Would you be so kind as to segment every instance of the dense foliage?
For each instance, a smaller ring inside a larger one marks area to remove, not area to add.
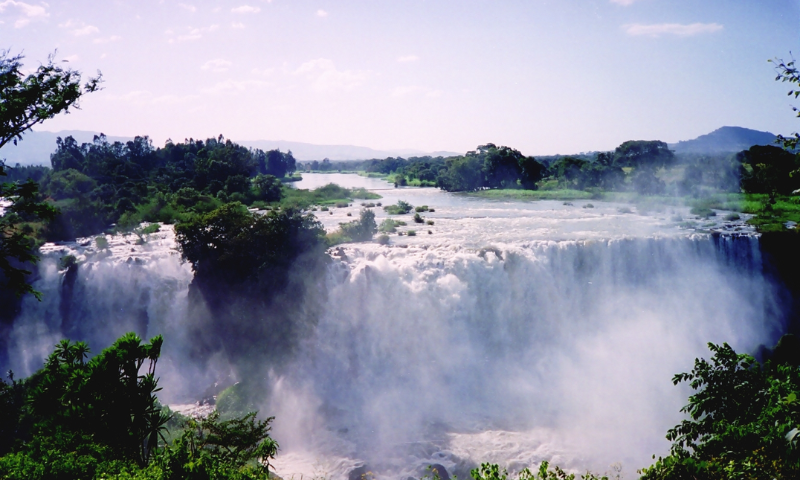
[[[80,72],[63,68],[53,63],[53,56],[49,57],[47,63],[40,66],[30,74],[23,74],[22,55],[11,56],[8,51],[0,50],[0,148],[10,142],[16,144],[31,127],[55,116],[60,113],[68,113],[70,108],[78,108],[78,102],[83,94],[97,91],[101,80],[100,75],[91,79],[82,87]],[[30,273],[25,265],[37,262],[37,257],[34,253],[33,227],[29,225],[25,228],[22,222],[36,222],[52,220],[57,212],[52,206],[39,201],[37,184],[29,178],[13,178],[11,182],[0,183],[0,220],[0,285],[17,294],[31,293],[40,296],[24,278]],[[0,177],[7,177],[7,169],[0,158]]]
[[[109,143],[104,135],[94,137],[94,142],[78,145],[72,137],[58,139],[56,152],[51,155],[52,173],[41,180],[43,193],[53,199],[63,212],[58,221],[50,227],[48,238],[70,238],[98,233],[114,222],[126,227],[134,227],[143,221],[171,223],[191,218],[195,214],[206,213],[230,201],[236,201],[250,205],[255,202],[269,203],[281,199],[281,184],[277,179],[295,171],[295,161],[290,152],[250,150],[221,137],[204,141],[190,139],[178,144],[168,141],[164,147],[156,149],[147,137],[138,137],[124,144],[119,142]]]
[[[29,378],[0,384],[0,479],[83,479],[106,478],[179,479],[268,479],[269,459],[276,456],[278,445],[269,435],[271,419],[257,420],[255,412],[223,420],[216,413],[199,420],[182,418],[176,421],[168,410],[158,404],[155,394],[159,389],[155,373],[156,363],[161,353],[162,340],[160,336],[144,344],[134,333],[128,333],[95,357],[88,359],[89,349],[84,343],[65,340],[58,344],[42,369]],[[164,433],[169,422],[184,429],[174,433],[175,440],[167,444]]]
[[[668,432],[667,439],[673,442],[669,456],[658,459],[656,463],[641,472],[643,480],[680,479],[719,479],[742,478],[755,479],[800,478],[800,400],[800,375],[797,338],[786,335],[777,346],[772,360],[760,365],[751,355],[736,353],[729,345],[708,345],[713,354],[711,360],[697,359],[692,372],[675,375],[673,383],[688,382],[696,392],[689,397],[689,403],[681,410],[689,417]]]

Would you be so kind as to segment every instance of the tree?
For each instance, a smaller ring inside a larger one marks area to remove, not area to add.
[[[34,126],[62,112],[67,113],[70,108],[78,108],[78,101],[83,94],[98,90],[102,75],[90,79],[84,86],[80,86],[81,72],[61,68],[53,63],[54,55],[49,56],[47,63],[39,66],[36,71],[26,76],[22,72],[22,55],[11,56],[6,49],[0,52],[0,148],[12,141],[15,145],[23,134]],[[31,181],[22,184],[0,183],[0,197],[12,202],[0,214],[0,280],[9,288],[18,294],[31,293],[40,299],[40,295],[25,279],[31,272],[23,267],[27,263],[34,263],[39,259],[34,253],[32,240],[26,237],[18,227],[21,221],[50,220],[56,215],[56,210],[48,204],[38,201],[38,185]],[[6,167],[0,160],[0,176],[6,176]]]
[[[796,99],[800,94],[800,71],[797,67],[793,58],[787,62],[781,59],[767,60],[775,64],[775,68],[777,72],[776,81],[787,82],[796,85],[788,92],[788,96],[792,96]],[[794,150],[800,142],[800,134],[795,132],[789,137],[785,137],[778,135],[777,141],[783,144],[784,148],[788,150]],[[792,110],[796,113],[797,117],[800,117],[800,109],[796,107],[792,106]]]
[[[785,195],[791,194],[793,190],[800,187],[800,176],[792,173],[798,169],[798,163],[796,155],[774,146],[762,146],[756,145],[747,150],[738,153],[736,158],[741,165],[741,185],[743,190],[748,193],[766,193],[770,194],[777,193]]]
[[[371,240],[377,231],[377,224],[375,220],[375,213],[369,209],[362,209],[360,213],[359,219],[346,223],[341,223],[340,228],[343,234],[351,240],[357,242]]]
[[[781,351],[788,343],[798,344],[784,338],[777,344],[772,361],[760,364],[750,355],[738,354],[728,345],[708,345],[713,355],[712,360],[696,359],[692,372],[674,375],[673,383],[688,382],[695,392],[682,410],[688,417],[668,432],[667,439],[673,442],[669,456],[659,459],[651,466],[641,471],[643,480],[744,478],[753,479],[796,478],[800,475],[800,372],[797,366],[797,357]]]
[[[655,168],[659,168],[671,164],[674,160],[674,154],[663,141],[626,141],[614,150],[613,157],[614,166],[625,167],[632,167],[649,166]]]
[[[36,71],[26,76],[22,72],[22,55],[10,56],[8,50],[2,50],[0,54],[0,115],[0,148],[12,141],[16,144],[17,140],[21,140],[23,133],[29,130],[35,125],[53,117],[61,112],[68,113],[70,108],[79,108],[78,101],[83,94],[98,91],[101,81],[101,73],[90,79],[82,88],[80,84],[81,72],[60,67],[53,63],[55,55],[49,55],[46,65],[40,65]]]

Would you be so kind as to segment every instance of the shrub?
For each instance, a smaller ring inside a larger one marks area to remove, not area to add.
[[[729,213],[723,218],[727,221],[733,221],[738,220],[741,218],[739,214],[735,213]]]
[[[384,234],[377,237],[377,243],[381,245],[385,245],[389,244],[390,240],[389,236]]]
[[[424,221],[422,217],[417,213],[416,212],[413,218],[413,219],[415,223],[424,223]]]
[[[429,210],[427,205],[422,205],[424,206],[419,206],[415,208],[415,212],[419,213],[428,211]]]
[[[391,205],[383,207],[386,212],[391,215],[406,214],[412,210],[413,206],[405,201],[399,200],[396,205]]]
[[[98,236],[96,237],[95,238],[95,243],[97,248],[101,250],[106,249],[109,247],[109,243],[105,236]]]
[[[581,208],[594,208],[594,205],[590,203],[588,203],[586,204]]]
[[[319,209],[322,211],[329,211],[329,208],[327,206],[323,206]]]
[[[152,223],[147,226],[141,229],[141,233],[144,234],[151,234],[160,231],[160,225],[157,223]]]
[[[73,255],[66,255],[60,259],[60,269],[65,270],[63,269],[68,269],[73,266],[77,264],[77,258]]]
[[[429,207],[428,212],[435,212],[435,209],[431,208],[430,209]]]
[[[386,219],[384,219],[378,228],[378,230],[383,233],[392,233],[396,232],[397,223],[393,220],[389,218]]]
[[[375,221],[375,214],[372,210],[366,209],[361,210],[359,219],[351,222],[340,224],[340,230],[342,233],[342,237],[346,237],[354,241],[366,241],[371,240],[374,234],[377,230],[377,225]]]
[[[427,225],[432,226],[434,225],[434,221],[432,220],[427,220],[426,223]]]
[[[349,211],[346,215],[346,216],[351,217],[352,217],[352,213],[350,212]]]
[[[336,208],[345,208],[349,206],[350,205],[346,202],[336,202],[335,205]]]
[[[416,231],[414,230],[408,230],[407,233],[408,236],[416,236]]]

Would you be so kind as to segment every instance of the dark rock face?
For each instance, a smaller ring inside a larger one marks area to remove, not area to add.
[[[450,477],[445,467],[440,464],[431,464],[429,468],[430,474],[434,479],[438,476],[439,480],[450,480]]]
[[[363,465],[359,467],[357,467],[349,472],[348,476],[348,480],[370,480],[370,477],[372,477],[369,467],[367,465]]]
[[[800,270],[800,234],[794,231],[763,233],[759,241],[759,246],[761,251],[765,276],[779,288],[779,300],[781,311],[776,313],[784,326],[784,333],[800,334],[800,275],[797,274]]]

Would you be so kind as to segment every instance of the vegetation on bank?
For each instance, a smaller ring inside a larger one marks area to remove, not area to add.
[[[163,340],[159,335],[146,344],[129,332],[92,359],[87,344],[65,340],[59,343],[40,370],[27,379],[14,379],[12,373],[8,382],[0,382],[0,478],[11,480],[44,479],[270,479],[269,462],[277,454],[278,444],[269,435],[272,418],[260,419],[252,412],[224,420],[216,413],[204,419],[191,419],[177,415],[159,404],[156,394],[160,389],[155,374]]]
[[[269,479],[270,462],[278,453],[278,443],[269,436],[272,417],[260,419],[252,409],[254,392],[245,384],[237,384],[223,391],[218,398],[217,411],[204,419],[188,419],[159,404],[156,394],[160,389],[155,369],[164,343],[160,336],[146,343],[130,332],[94,357],[83,342],[61,341],[40,370],[27,379],[16,379],[9,372],[9,382],[0,381],[0,479]],[[736,353],[730,346],[709,344],[711,359],[697,359],[691,372],[674,375],[673,383],[688,382],[694,391],[683,410],[687,418],[666,433],[672,444],[670,453],[639,472],[643,480],[718,479],[787,479],[800,477],[800,339],[786,334],[767,355],[768,359],[760,363],[749,355]],[[569,480],[577,477],[543,461],[535,471],[525,468],[517,474],[517,480]],[[507,480],[509,474],[498,465],[485,463],[470,472],[474,480]],[[579,476],[586,480],[598,480],[608,478],[589,473]]]

